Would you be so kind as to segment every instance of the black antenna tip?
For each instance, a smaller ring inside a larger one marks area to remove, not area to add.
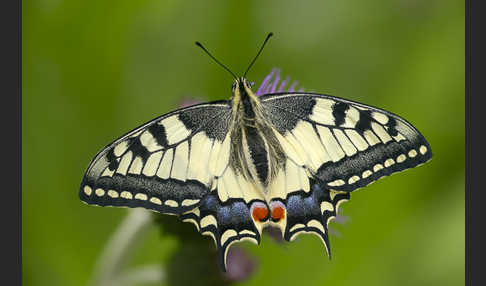
[[[254,63],[261,53],[266,44],[269,39],[269,38],[273,36],[273,32],[270,32],[266,37],[262,45],[257,54],[249,65],[245,72],[243,77],[246,77],[246,75]]]
[[[236,75],[224,65],[220,62],[205,48],[203,46],[200,42],[196,41],[195,40],[195,44],[199,47],[211,58],[218,64],[226,70],[236,79],[237,79]]]

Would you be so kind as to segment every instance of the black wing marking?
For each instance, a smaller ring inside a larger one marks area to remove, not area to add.
[[[346,100],[326,95],[307,93],[283,93],[265,95],[260,98],[268,119],[276,129],[276,133],[288,157],[299,165],[304,166],[310,171],[312,175],[326,183],[326,189],[332,189],[346,191],[351,191],[365,186],[384,176],[423,164],[431,158],[432,154],[431,148],[425,139],[410,123],[396,115],[377,108]]]
[[[184,221],[188,221],[194,223],[201,234],[207,235],[211,236],[214,240],[219,253],[221,269],[226,270],[226,258],[228,249],[232,244],[242,240],[249,240],[259,245],[262,226],[262,222],[256,222],[251,214],[251,207],[253,203],[258,202],[265,206],[263,192],[259,191],[252,181],[245,179],[243,175],[239,173],[230,166],[225,169],[221,176],[215,179],[214,185],[215,189],[205,198],[201,202],[199,207],[188,212],[181,216]]]
[[[198,208],[192,210],[180,216],[183,221],[194,223],[201,234],[210,236],[214,239],[219,255],[221,268],[226,272],[226,258],[228,249],[233,243],[244,240],[250,241],[256,244],[260,244],[261,230],[257,228],[250,214],[250,207],[251,203],[246,203],[243,199],[231,198],[223,202],[221,202],[216,191],[211,193],[206,197],[202,201]]]
[[[309,179],[310,188],[310,192],[300,191],[290,193],[285,200],[280,201],[286,205],[287,217],[286,225],[283,235],[284,239],[288,241],[293,241],[300,233],[308,233],[315,234],[321,239],[325,246],[330,258],[331,256],[328,229],[329,222],[337,215],[338,209],[341,203],[349,200],[351,196],[349,192],[331,190],[325,189],[317,180]]]
[[[133,207],[143,207],[164,213],[181,214],[200,205],[202,199],[208,195],[214,177],[220,175],[228,163],[229,145],[228,130],[231,118],[231,107],[227,101],[220,101],[183,108],[159,117],[137,128],[111,143],[96,155],[89,165],[82,181],[79,193],[80,199],[88,204]]]

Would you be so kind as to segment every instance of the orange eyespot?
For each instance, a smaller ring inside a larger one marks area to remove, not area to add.
[[[277,222],[285,218],[285,207],[282,202],[276,201],[275,201],[270,203],[271,213],[271,217],[274,222]]]
[[[267,206],[263,203],[259,202],[255,202],[252,206],[251,209],[251,213],[255,221],[263,222],[267,220],[268,219],[269,211]]]

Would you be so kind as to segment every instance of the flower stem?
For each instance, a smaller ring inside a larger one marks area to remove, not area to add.
[[[135,250],[134,246],[141,245],[141,241],[152,222],[151,212],[141,209],[130,209],[127,215],[109,239],[95,266],[91,280],[88,284],[92,286],[120,285],[121,281],[125,286],[129,282],[135,284],[135,278],[141,279],[136,282],[148,279],[156,279],[163,280],[165,276],[163,273],[163,266],[157,266],[158,273],[156,276],[154,266],[146,267],[140,269],[136,271],[132,271],[127,274],[121,274],[124,268],[130,260],[129,259]],[[152,273],[147,278],[140,274],[147,273]],[[131,279],[119,279],[122,277],[127,277]]]

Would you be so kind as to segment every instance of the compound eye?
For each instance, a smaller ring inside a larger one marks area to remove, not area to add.
[[[232,86],[232,91],[234,91],[236,87],[236,83],[233,83]]]

